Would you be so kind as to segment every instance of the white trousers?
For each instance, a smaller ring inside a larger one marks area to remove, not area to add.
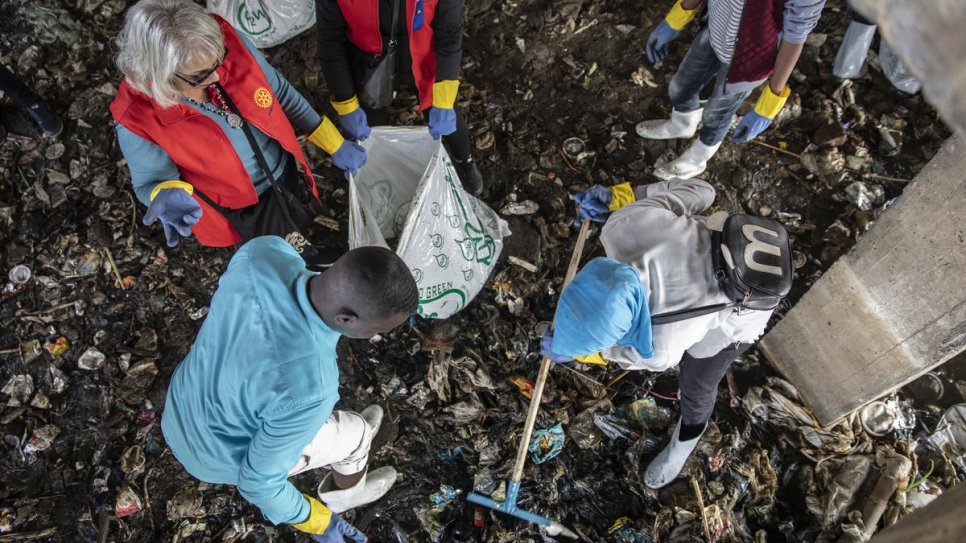
[[[367,464],[370,447],[374,434],[364,418],[356,412],[335,410],[313,439],[302,451],[299,459],[289,472],[289,476],[322,467],[326,467],[343,475],[351,475],[362,471]]]

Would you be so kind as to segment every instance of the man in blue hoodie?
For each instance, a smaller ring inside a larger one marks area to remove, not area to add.
[[[396,472],[391,466],[366,472],[369,447],[383,416],[379,406],[371,406],[360,414],[333,409],[339,398],[339,373],[335,347],[340,335],[366,339],[400,325],[417,309],[418,291],[408,266],[394,253],[382,247],[364,247],[347,252],[325,273],[310,272],[297,252],[280,237],[260,237],[244,245],[231,260],[212,299],[206,320],[189,354],[172,375],[162,420],[163,434],[174,455],[193,476],[206,482],[236,485],[241,495],[260,508],[266,518],[275,523],[288,523],[321,541],[342,543],[344,535],[362,543],[366,538],[336,514],[380,498],[395,482]],[[288,479],[290,475],[325,465],[332,470],[319,487],[318,498],[300,493]]]
[[[730,364],[759,338],[773,311],[736,308],[734,301],[722,290],[712,264],[712,230],[720,230],[728,213],[720,212],[706,218],[699,215],[712,205],[716,195],[712,186],[700,179],[674,179],[633,188],[626,183],[609,188],[597,185],[575,197],[580,205],[581,218],[604,222],[606,213],[614,212],[602,227],[601,240],[607,255],[590,261],[562,292],[555,315],[554,332],[543,339],[542,353],[558,363],[597,357],[618,363],[624,369],[660,372],[680,364],[681,415],[669,444],[647,467],[644,483],[651,488],[661,488],[676,478],[704,432],[716,401],[717,387]],[[718,305],[722,308],[675,322],[653,324],[651,316]],[[773,259],[789,257],[787,242],[784,248],[769,245],[764,252],[751,257]]]

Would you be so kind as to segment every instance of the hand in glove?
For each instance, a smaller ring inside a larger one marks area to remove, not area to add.
[[[548,358],[553,362],[559,364],[570,363],[574,358],[567,356],[558,354],[553,352],[551,348],[553,341],[553,333],[550,329],[546,330],[541,338],[540,346],[542,355]]]
[[[354,96],[348,100],[341,102],[331,102],[339,117],[339,123],[345,133],[354,141],[362,141],[368,138],[371,132],[365,112],[360,108],[358,98]]]
[[[690,10],[684,9],[681,4],[681,0],[678,0],[655,30],[649,35],[645,48],[647,57],[651,63],[657,63],[662,61],[668,56],[668,45],[670,41],[677,37],[680,32],[697,14],[698,9]]]
[[[573,198],[579,204],[578,216],[574,223],[578,225],[584,220],[590,220],[596,222],[604,222],[607,214],[635,201],[636,197],[629,183],[623,183],[612,187],[607,187],[600,185],[594,185],[585,191],[575,194]]]
[[[310,511],[308,517],[303,522],[291,525],[292,527],[306,533],[311,534],[312,539],[319,543],[345,543],[345,537],[357,543],[367,543],[367,538],[353,526],[345,521],[316,499],[303,494],[310,505]]]
[[[756,137],[762,132],[769,127],[773,119],[779,112],[790,94],[790,89],[786,86],[780,94],[773,93],[770,86],[766,85],[762,91],[754,109],[743,117],[732,133],[732,140],[736,143],[744,143]]]
[[[455,80],[447,80],[434,83],[433,88],[433,103],[428,112],[428,128],[433,139],[438,139],[442,136],[450,135],[456,131],[456,114],[454,108],[459,82]]]
[[[366,153],[363,147],[351,141],[345,140],[335,126],[327,117],[323,117],[322,122],[314,132],[308,136],[308,140],[330,155],[334,164],[348,174],[357,174],[359,169],[366,163]]]
[[[151,195],[151,202],[142,224],[149,225],[160,219],[168,247],[175,247],[181,237],[187,237],[191,235],[191,229],[200,219],[202,215],[202,210],[199,204],[192,198],[193,188],[190,184],[180,181],[165,181],[156,186]]]

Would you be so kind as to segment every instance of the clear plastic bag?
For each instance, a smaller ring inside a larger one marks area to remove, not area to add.
[[[441,141],[433,140],[424,127],[375,127],[363,145],[368,155],[366,164],[357,175],[350,177],[349,203],[350,207],[349,244],[352,248],[370,245],[389,246],[385,240],[398,237],[396,252],[411,268],[420,293],[419,314],[429,318],[446,318],[463,308],[479,293],[496,263],[503,246],[503,238],[510,234],[507,224],[490,208],[464,190]]]

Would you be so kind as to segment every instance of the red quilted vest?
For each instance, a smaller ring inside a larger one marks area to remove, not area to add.
[[[250,177],[224,130],[210,118],[181,103],[169,108],[161,108],[149,97],[137,91],[124,80],[110,108],[114,119],[135,134],[161,147],[176,165],[183,179],[220,206],[230,209],[238,209],[258,203],[258,196]],[[300,146],[293,128],[278,102],[261,68],[230,25],[218,16],[212,15],[221,27],[227,52],[224,64],[218,68],[219,81],[247,122],[275,140],[296,158],[314,194],[318,194],[309,166]],[[195,195],[203,211],[202,218],[191,230],[202,245],[218,247],[230,246],[241,242],[240,236],[221,214]]]
[[[743,9],[735,50],[727,79],[727,83],[749,82],[762,80],[770,76],[773,71],[778,49],[778,37],[783,28],[784,6],[787,0],[747,0]]]
[[[421,109],[425,110],[432,106],[433,96],[432,88],[436,77],[436,52],[433,44],[434,34],[432,24],[438,0],[423,0],[424,22],[419,30],[413,32],[413,23],[415,12],[416,0],[406,0],[406,18],[412,64],[412,71],[417,88],[419,92]],[[379,28],[379,0],[338,0],[339,7],[347,24],[347,37],[357,48],[366,53],[376,55],[381,54],[383,50],[383,37]]]

